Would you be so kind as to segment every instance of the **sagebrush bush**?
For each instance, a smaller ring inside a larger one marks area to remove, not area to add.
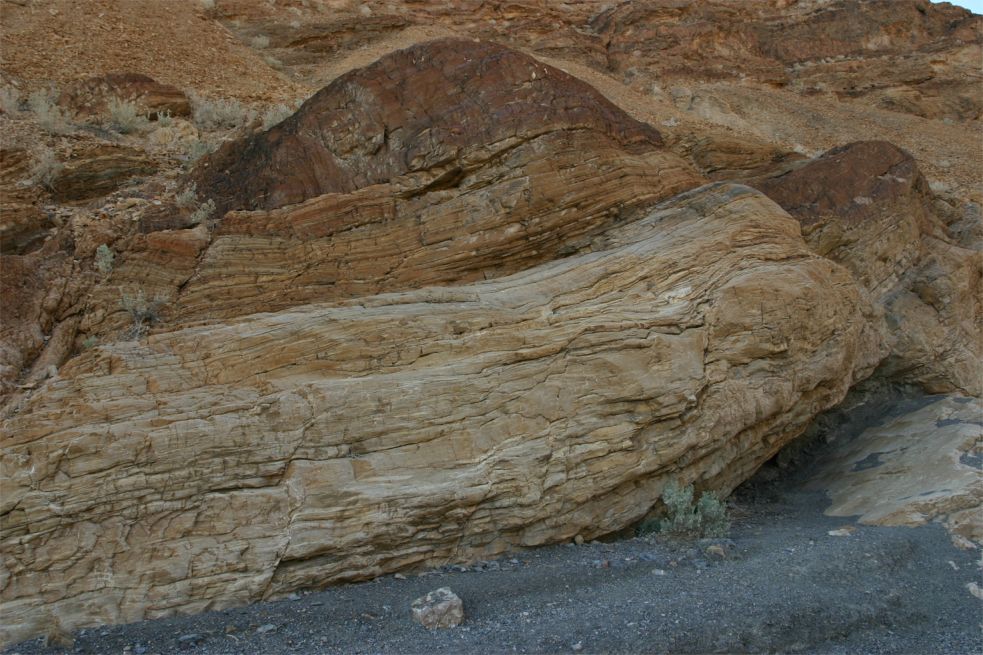
[[[100,273],[107,274],[113,270],[115,255],[113,251],[105,244],[101,244],[96,250],[95,255],[95,264]]]
[[[210,199],[199,206],[191,215],[190,220],[193,225],[197,225],[210,218],[214,214],[216,207],[215,202]]]
[[[5,86],[0,89],[0,108],[5,114],[12,115],[20,112],[20,94],[18,90],[11,86]]]
[[[148,299],[144,291],[140,289],[134,294],[121,293],[120,307],[128,313],[132,320],[132,325],[127,333],[130,338],[139,338],[146,332],[147,328],[160,321],[160,311],[166,302],[166,297],[161,294],[156,294],[153,299]]]
[[[155,116],[156,122],[159,127],[168,127],[173,124],[173,120],[172,115],[170,110],[165,110],[161,111],[156,111]]]
[[[180,192],[175,195],[175,201],[178,207],[184,209],[189,209],[197,204],[197,197],[196,184],[193,182]]]
[[[257,35],[250,40],[250,46],[255,49],[264,49],[270,46],[270,40],[267,36],[263,35]]]
[[[109,120],[109,125],[113,130],[123,134],[127,134],[135,132],[145,128],[147,124],[146,118],[142,116],[136,104],[133,102],[118,98],[111,98],[108,104]]]
[[[47,148],[42,148],[37,152],[32,170],[31,181],[49,190],[52,190],[53,183],[63,168],[63,164],[58,159],[54,152]]]
[[[209,142],[201,140],[197,140],[189,143],[186,154],[186,161],[188,165],[194,164],[200,158],[212,152],[214,148]]]
[[[54,89],[38,90],[30,94],[28,101],[28,108],[36,117],[42,129],[53,134],[65,134],[71,130],[69,122],[61,109],[56,103]]]
[[[666,517],[657,522],[647,521],[638,528],[640,533],[658,531],[671,536],[688,538],[725,537],[730,527],[726,506],[713,492],[704,492],[694,505],[694,489],[692,485],[681,487],[673,481],[663,491],[662,500],[666,508]]]
[[[192,94],[193,118],[196,125],[205,130],[237,129],[249,124],[256,118],[256,112],[251,108],[243,104],[236,99],[218,99],[214,100],[205,98]]]
[[[278,104],[267,108],[263,115],[263,129],[267,130],[283,121],[294,113],[285,104]]]

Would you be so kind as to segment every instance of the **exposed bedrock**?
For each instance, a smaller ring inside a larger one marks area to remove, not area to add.
[[[747,187],[719,183],[673,197],[641,220],[612,229],[587,252],[494,280],[451,288],[430,288],[254,315],[97,347],[72,360],[3,421],[3,641],[31,636],[51,614],[65,625],[118,622],[246,602],[309,585],[371,577],[387,571],[493,555],[509,549],[613,532],[646,515],[669,479],[727,491],[744,479],[877,365],[886,351],[856,283],[845,269],[807,250],[795,221],[763,195]]]
[[[845,145],[808,162],[797,162],[777,176],[751,181],[800,221],[806,241],[814,251],[848,268],[876,306],[884,312],[885,326],[892,352],[882,369],[885,376],[916,383],[933,393],[959,390],[979,397],[983,389],[981,338],[983,334],[983,282],[983,260],[977,244],[962,243],[936,211],[938,206],[914,159],[906,152],[886,142],[870,141]]]
[[[389,54],[369,66],[346,73],[309,99],[295,115],[268,131],[242,141],[230,143],[199,165],[194,176],[199,190],[215,200],[220,212],[235,209],[272,209],[328,193],[346,193],[404,176],[408,194],[432,188],[453,188],[478,167],[493,166],[517,147],[555,132],[585,132],[598,141],[636,155],[660,149],[662,138],[654,128],[630,117],[588,84],[522,53],[494,43],[448,38],[419,44]]]

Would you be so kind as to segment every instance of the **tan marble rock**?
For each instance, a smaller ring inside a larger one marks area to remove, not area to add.
[[[812,488],[825,490],[833,501],[826,513],[833,516],[859,516],[860,523],[915,526],[936,520],[944,523],[958,545],[983,545],[983,486],[981,482],[981,462],[983,458],[983,404],[976,398],[961,396],[941,396],[916,409],[890,417],[882,424],[869,428],[844,445],[816,474],[809,484]]]
[[[494,280],[447,288],[434,287],[246,316],[154,334],[145,340],[103,344],[71,360],[8,413],[2,423],[2,597],[5,618],[0,639],[7,642],[36,634],[50,615],[68,628],[230,606],[308,586],[372,577],[381,573],[494,555],[505,550],[616,532],[647,514],[669,481],[728,491],[803,430],[814,415],[838,402],[855,381],[868,375],[887,352],[850,274],[806,248],[796,222],[763,195],[747,187],[716,183],[666,201],[644,219],[609,230],[586,252]]]

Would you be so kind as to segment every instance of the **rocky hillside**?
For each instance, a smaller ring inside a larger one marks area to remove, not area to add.
[[[0,507],[2,643],[60,631],[240,604],[309,587],[497,555],[515,549],[616,533],[661,510],[661,492],[671,481],[728,494],[867,377],[919,386],[927,392],[980,396],[981,386],[981,18],[958,8],[915,0],[848,2],[836,0],[442,3],[91,0],[3,0],[0,112]],[[971,501],[958,499],[960,534],[973,535]]]

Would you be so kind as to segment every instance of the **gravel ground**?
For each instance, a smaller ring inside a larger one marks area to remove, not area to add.
[[[201,655],[264,653],[668,653],[749,652],[983,654],[983,605],[966,590],[967,583],[981,580],[977,553],[957,550],[939,525],[911,528],[873,527],[823,515],[824,495],[800,490],[810,463],[800,461],[794,468],[767,469],[730,499],[733,522],[730,539],[680,542],[654,536],[542,548],[467,567],[456,567],[297,594],[288,599],[222,611],[80,631],[70,652],[142,655],[178,653]],[[429,591],[447,586],[464,599],[466,623],[448,630],[428,631],[411,620],[409,604]],[[33,639],[7,650],[24,655],[61,652]],[[869,426],[870,416],[854,423],[829,419],[827,428]],[[807,461],[822,457],[823,448],[811,447]],[[844,527],[854,530],[845,537],[828,534]]]

